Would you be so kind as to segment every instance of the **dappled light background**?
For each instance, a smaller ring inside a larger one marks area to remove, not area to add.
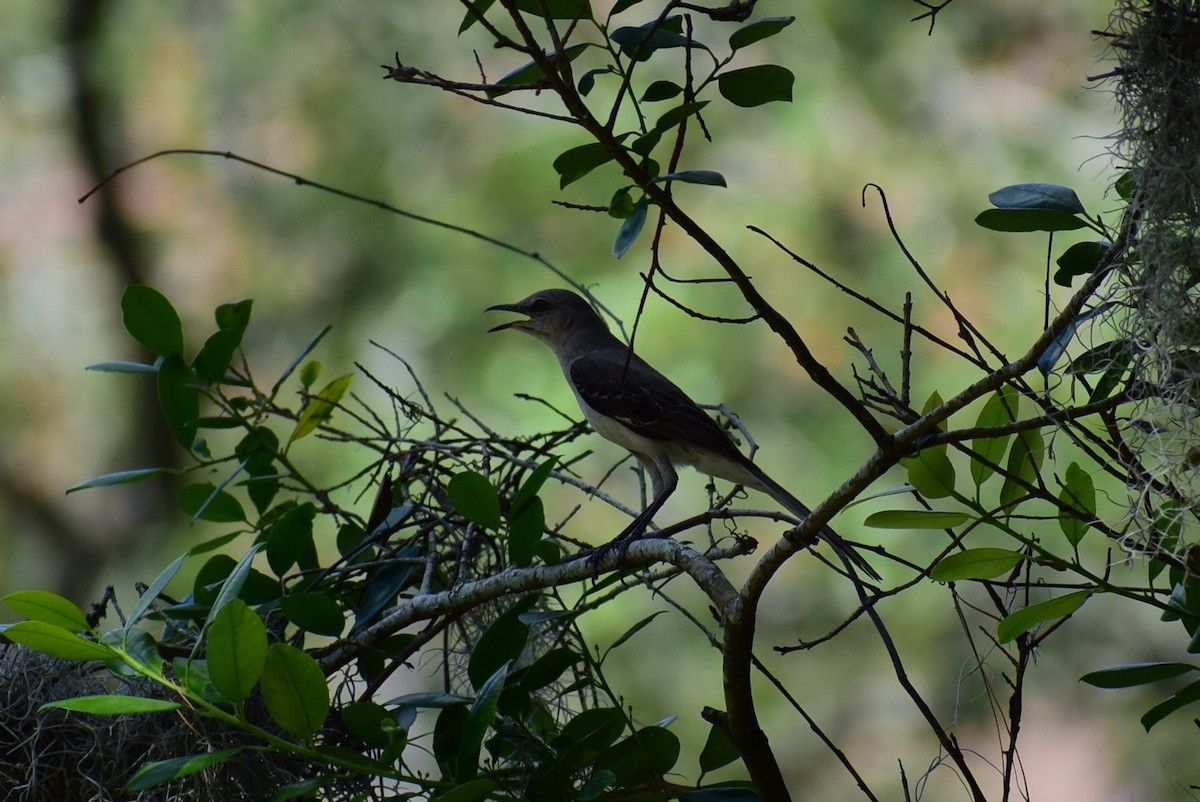
[[[550,203],[605,205],[622,180],[610,164],[560,192],[552,158],[585,139],[567,126],[380,79],[393,57],[451,78],[477,80],[474,51],[492,79],[517,66],[519,58],[491,50],[479,31],[456,35],[462,10],[450,2],[328,3],[272,1],[198,4],[175,0],[49,3],[7,2],[0,27],[0,491],[0,592],[39,586],[87,603],[111,583],[121,598],[210,529],[188,526],[174,504],[174,480],[64,495],[67,488],[94,475],[172,461],[149,389],[136,377],[84,371],[104,359],[145,359],[122,331],[118,299],[127,282],[151,282],[175,301],[193,346],[209,333],[218,302],[254,298],[248,348],[251,365],[267,384],[323,325],[335,326],[316,354],[329,378],[362,364],[406,393],[413,388],[404,367],[368,343],[373,339],[405,358],[434,399],[452,397],[498,432],[517,435],[563,424],[547,406],[513,397],[524,392],[579,417],[555,362],[541,346],[511,334],[487,335],[485,308],[561,282],[538,262],[464,234],[399,217],[216,157],[170,156],[130,170],[82,206],[75,201],[111,169],[165,148],[225,150],[534,251],[594,291],[630,328],[636,314],[652,224],[620,262],[610,254],[618,220]],[[796,25],[740,54],[738,64],[782,63],[797,74],[794,101],[746,110],[715,101],[704,113],[713,143],[694,137],[680,167],[720,171],[730,187],[677,186],[676,193],[791,318],[821,360],[847,383],[858,355],[842,339],[851,326],[891,371],[898,366],[899,330],[803,267],[746,226],[757,226],[841,281],[897,311],[912,290],[915,319],[953,343],[956,329],[892,240],[875,184],[886,193],[897,228],[924,269],[1010,358],[1022,354],[1042,329],[1046,239],[986,231],[972,223],[993,188],[1028,180],[1072,185],[1091,213],[1116,208],[1106,136],[1117,127],[1108,95],[1086,78],[1106,70],[1093,29],[1105,26],[1105,0],[960,0],[942,12],[932,33],[904,0],[761,0],[758,16],[799,15]],[[1177,633],[1126,607],[1099,598],[1053,639],[1032,674],[1021,753],[1032,799],[1103,800],[1186,798],[1187,758],[1171,763],[1183,715],[1144,735],[1136,721],[1148,698],[1076,685],[1079,674],[1115,663],[1176,657]],[[724,402],[746,421],[766,470],[804,499],[819,500],[870,454],[870,444],[841,409],[818,394],[764,325],[726,326],[697,321],[651,295],[638,331],[638,350],[702,402]],[[778,657],[771,648],[821,636],[854,606],[853,594],[810,558],[800,557],[773,588],[759,631],[760,655],[876,786],[899,798],[897,756],[914,783],[937,762],[936,744],[902,697],[879,642],[861,625],[819,650]],[[944,587],[932,584],[881,607],[911,663],[914,681],[962,741],[997,760],[994,726]],[[700,632],[664,615],[619,651],[612,670],[643,723],[671,717],[694,755],[702,743],[701,705],[721,706],[719,660]],[[812,799],[855,799],[852,782],[789,708],[762,712],[791,780]],[[868,512],[907,501],[893,498],[854,506],[834,522],[844,534],[926,560],[939,547],[934,534],[863,530]],[[913,395],[952,394],[976,376],[944,353],[917,346]],[[601,543],[621,527],[620,515],[563,488],[548,500],[551,520],[583,504],[570,532]],[[740,317],[747,308],[725,284],[671,285],[677,299],[707,314]],[[663,268],[678,278],[714,277],[718,269],[676,230],[667,229]],[[585,622],[601,644],[662,603],[635,591],[622,606]],[[597,482],[621,454],[592,435],[563,457],[594,449],[578,469]],[[704,479],[690,473],[660,518],[683,517],[706,503]],[[315,441],[304,458],[342,476],[355,469],[354,454],[323,452]],[[966,798],[950,768],[931,773],[924,799]],[[631,471],[618,470],[604,488],[634,507],[639,487]],[[679,594],[707,622],[700,596]],[[549,98],[531,98],[529,107],[553,112]],[[615,90],[600,77],[593,99]],[[406,682],[436,684],[431,670]],[[765,543],[778,531],[751,529]],[[1068,296],[1055,286],[1051,307]]]

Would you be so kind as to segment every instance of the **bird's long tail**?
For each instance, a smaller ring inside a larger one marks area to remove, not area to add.
[[[829,544],[848,567],[853,566],[878,582],[882,578],[860,553],[826,524],[818,531],[817,536]],[[755,479],[762,485],[758,488],[766,493],[797,516],[803,519],[811,515],[811,510],[784,488],[751,463]]]

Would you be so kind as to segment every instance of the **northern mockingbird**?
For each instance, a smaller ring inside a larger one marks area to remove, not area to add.
[[[596,311],[579,295],[563,289],[541,290],[516,303],[491,306],[487,311],[511,311],[528,317],[494,327],[488,331],[514,329],[534,336],[552,348],[585,416],[598,434],[633,453],[651,480],[654,499],[610,545],[623,546],[642,535],[650,521],[678,485],[675,465],[690,465],[701,472],[764,492],[799,518],[806,518],[811,511],[740,452],[728,434],[676,385],[636,355],[629,355],[628,347],[612,334]],[[818,533],[843,560],[875,579],[881,578],[859,553],[826,525]]]

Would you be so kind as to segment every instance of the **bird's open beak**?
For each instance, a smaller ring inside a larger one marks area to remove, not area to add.
[[[489,329],[488,333],[511,328],[520,329],[524,328],[528,321],[523,319],[518,319],[494,327]],[[506,311],[524,314],[517,304],[500,304],[489,307],[484,311]]]

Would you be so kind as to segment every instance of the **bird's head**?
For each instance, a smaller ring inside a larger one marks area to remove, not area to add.
[[[547,289],[536,292],[513,304],[501,304],[489,307],[487,311],[507,311],[525,315],[526,319],[519,319],[493,327],[488,332],[511,329],[525,332],[553,346],[564,344],[573,333],[596,326],[604,327],[603,321],[586,300],[571,291],[560,289]]]

